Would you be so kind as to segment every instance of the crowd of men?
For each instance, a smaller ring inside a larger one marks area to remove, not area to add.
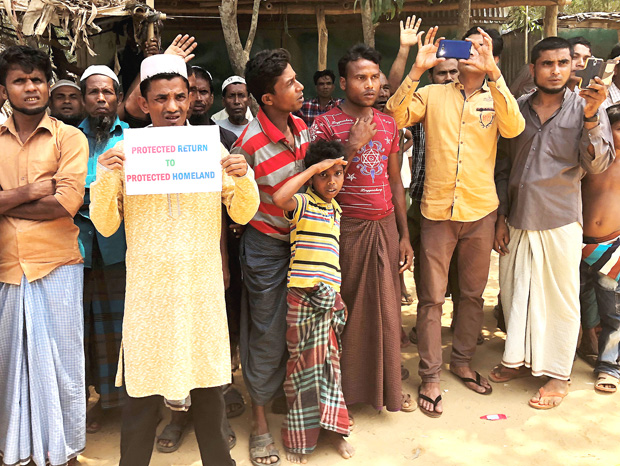
[[[177,450],[191,422],[204,464],[235,465],[230,453],[237,440],[227,418],[241,415],[247,406],[231,375],[241,366],[251,408],[250,458],[253,465],[281,464],[266,409],[287,415],[281,431],[287,458],[294,463],[306,463],[322,433],[345,459],[356,452],[346,440],[355,421],[347,407],[359,404],[438,417],[443,414],[441,316],[447,293],[454,302],[450,371],[476,394],[491,395],[493,385],[521,377],[547,377],[528,402],[533,409],[555,409],[568,393],[575,351],[594,366],[596,391],[615,393],[620,382],[620,214],[620,173],[614,145],[620,146],[620,63],[608,89],[599,77],[580,87],[577,74],[592,54],[588,40],[549,37],[535,44],[530,55],[529,77],[509,89],[498,66],[504,43],[498,31],[473,27],[462,37],[471,43],[470,59],[438,59],[438,27],[422,32],[415,16],[400,24],[400,51],[386,75],[378,51],[361,43],[350,48],[338,63],[339,84],[345,98],[333,98],[337,78],[330,69],[315,72],[316,98],[306,99],[286,49],[262,50],[248,61],[244,75],[222,80],[222,112],[210,115],[216,92],[210,72],[192,65],[195,38],[179,35],[162,54],[153,43],[147,44],[139,74],[126,84],[106,65],[90,65],[77,80],[55,81],[47,54],[25,46],[11,46],[0,55],[0,98],[9,102],[13,113],[0,127],[0,434],[0,463],[10,465],[32,461],[36,466],[73,464],[86,445],[86,433],[98,433],[109,409],[122,406],[121,466],[148,466],[154,446],[163,453]],[[201,125],[219,127],[222,192],[179,194],[126,195],[124,133],[126,129]],[[502,360],[485,378],[471,366],[477,346],[482,343],[483,299],[493,248],[500,255],[500,320],[505,322],[506,342]],[[401,363],[401,303],[409,302],[402,275],[413,269],[418,301],[416,324],[407,337],[418,346],[420,385],[416,400],[400,386],[408,373]],[[172,411],[170,422],[156,439],[162,403]],[[418,46],[413,66],[406,72],[409,50]],[[402,183],[403,163],[410,168],[411,182]],[[91,386],[99,399],[87,412]],[[609,59],[620,57],[620,44],[611,49]],[[258,105],[257,114],[250,111],[252,96]],[[425,72],[431,84],[419,87]]]

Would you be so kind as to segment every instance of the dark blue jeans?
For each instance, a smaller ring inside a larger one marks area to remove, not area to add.
[[[589,288],[593,288],[595,292],[601,323],[602,330],[599,339],[599,354],[595,369],[595,372],[600,372],[607,373],[617,378],[620,378],[620,285],[616,286],[615,290],[604,288],[599,281],[599,274],[588,265],[582,261],[580,266],[581,292]]]

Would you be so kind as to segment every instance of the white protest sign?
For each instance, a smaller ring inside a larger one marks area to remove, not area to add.
[[[190,126],[150,127],[138,129],[124,129],[124,138],[126,195],[132,195],[189,193],[220,192],[222,187],[221,148],[218,125],[210,126]]]

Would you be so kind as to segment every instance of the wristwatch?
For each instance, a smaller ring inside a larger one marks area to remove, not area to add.
[[[597,122],[599,121],[599,117],[598,110],[597,112],[594,116],[590,117],[585,117],[585,114],[583,120],[585,122],[592,123]]]

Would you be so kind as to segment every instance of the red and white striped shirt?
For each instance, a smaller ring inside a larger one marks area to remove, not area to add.
[[[260,194],[260,203],[258,211],[249,224],[264,234],[283,241],[289,241],[289,223],[284,216],[284,212],[273,204],[272,196],[287,180],[304,170],[304,159],[309,141],[308,129],[303,120],[293,115],[289,115],[289,126],[292,130],[294,138],[294,146],[290,146],[282,132],[272,123],[261,108],[255,119],[250,122],[232,148],[230,153],[239,153],[243,155],[248,163],[253,169]]]

